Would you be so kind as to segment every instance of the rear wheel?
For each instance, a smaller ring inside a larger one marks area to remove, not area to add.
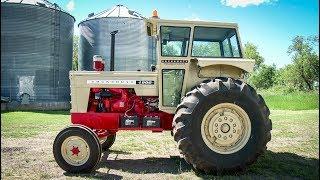
[[[245,146],[249,139],[251,132],[251,124],[250,119],[247,114],[242,108],[237,105],[230,103],[221,103],[211,108],[205,115],[202,120],[201,127],[201,132],[202,138],[207,146],[213,151],[222,154],[230,154],[236,152]]]
[[[217,79],[206,81],[190,91],[178,106],[173,122],[174,130],[174,139],[178,142],[178,146],[186,161],[191,164],[197,169],[208,172],[215,171],[231,171],[244,169],[249,165],[256,161],[257,157],[265,151],[267,142],[270,141],[271,136],[270,132],[271,128],[271,122],[269,118],[270,113],[262,97],[250,86],[243,82],[229,78],[217,78]]]
[[[64,129],[59,133],[55,139],[53,146],[53,151],[54,157],[59,166],[64,170],[68,172],[74,173],[85,172],[90,172],[94,170],[97,166],[100,160],[101,156],[101,148],[100,143],[96,135],[90,129],[80,126],[74,126],[74,125]]]

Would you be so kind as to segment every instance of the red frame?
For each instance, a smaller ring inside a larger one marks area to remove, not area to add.
[[[71,113],[71,122],[74,124],[80,124],[96,130],[105,130],[112,134],[120,130],[149,130],[153,132],[161,132],[164,130],[172,130],[172,126],[173,114],[170,114],[160,111],[156,113],[160,118],[161,122],[160,128],[150,128],[142,127],[140,123],[138,127],[120,127],[120,117],[124,114],[120,113],[98,113],[94,112],[80,113]],[[103,136],[103,132],[102,134],[99,136]]]

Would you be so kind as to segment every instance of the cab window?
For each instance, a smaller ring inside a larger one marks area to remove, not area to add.
[[[241,55],[238,38],[237,37],[236,29],[232,28],[228,28],[206,27],[201,27],[197,26],[194,30],[194,35],[192,47],[192,56],[195,57],[228,57],[233,58],[241,57]]]
[[[161,55],[163,56],[176,57],[186,57],[188,53],[188,49],[190,36],[190,27],[180,27],[166,26],[162,26],[160,27],[161,47]]]

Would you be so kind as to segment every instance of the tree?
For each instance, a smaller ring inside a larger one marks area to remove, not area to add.
[[[319,81],[319,56],[318,52],[319,44],[319,37],[317,36],[311,36],[308,38],[306,38],[302,36],[297,36],[292,40],[292,44],[289,46],[288,50],[288,54],[293,56],[292,57],[293,63],[292,67],[290,67],[291,73],[296,75],[297,76],[295,80],[300,89],[304,89],[313,90],[313,85],[314,83]]]
[[[261,66],[252,73],[248,80],[248,82],[258,89],[267,89],[273,86],[274,84],[275,77],[276,73],[276,68],[275,64],[271,65],[272,66],[263,64]]]
[[[264,59],[260,54],[258,51],[258,47],[255,45],[249,42],[245,44],[244,51],[244,57],[250,59],[254,59],[255,61],[254,70],[258,69],[259,68],[262,63],[263,65]]]
[[[162,51],[162,55],[165,56],[172,56],[179,55],[179,53],[177,49],[175,49],[174,45],[170,44],[167,44],[161,47],[163,48]]]
[[[212,57],[217,56],[217,57],[221,56],[220,48],[219,44],[213,43],[207,43],[201,42],[203,43],[198,43],[194,42],[192,51],[192,55],[195,56],[203,56]]]
[[[79,41],[79,36],[75,35],[73,38],[73,50],[72,65],[72,70],[76,70],[74,71],[78,70],[78,57]]]
[[[277,70],[274,80],[274,85],[278,85],[279,87],[283,87],[280,89],[287,91],[287,92],[291,92],[297,90],[303,89],[303,86],[301,86],[301,81],[299,76],[295,70],[293,64],[289,64],[284,67]]]

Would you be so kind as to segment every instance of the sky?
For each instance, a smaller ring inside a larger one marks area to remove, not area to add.
[[[126,5],[129,9],[136,11],[146,17],[150,17],[155,8],[158,12],[160,18],[165,19],[192,20],[202,20],[224,22],[233,22],[238,23],[241,41],[243,46],[246,42],[250,42],[258,46],[258,50],[265,59],[265,63],[270,65],[273,64],[280,68],[287,64],[291,63],[291,59],[287,52],[292,39],[297,35],[307,36],[319,34],[319,0],[156,0],[64,0],[51,0],[76,18],[74,33],[79,35],[78,23],[86,18],[92,11],[96,14],[104,10],[109,9],[118,4]]]

